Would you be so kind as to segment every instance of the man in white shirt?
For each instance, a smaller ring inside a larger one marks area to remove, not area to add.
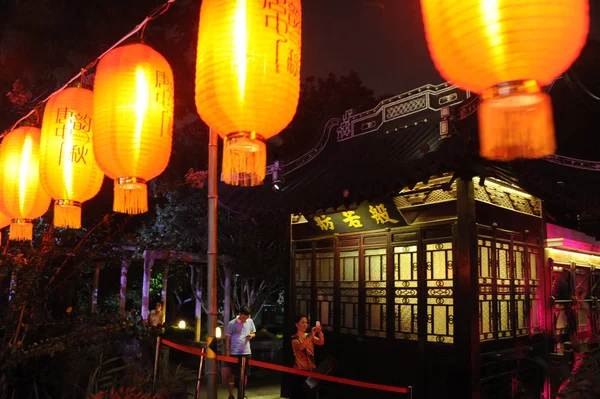
[[[227,356],[238,357],[238,364],[232,364],[232,373],[229,378],[229,399],[236,399],[233,395],[233,388],[235,381],[235,377],[240,375],[240,368],[241,358],[244,357],[249,361],[251,354],[250,339],[255,338],[256,328],[250,316],[250,309],[246,306],[242,306],[237,317],[230,321],[226,328],[226,340],[225,347]],[[246,362],[246,373],[244,377],[244,386],[246,385],[249,372],[249,364]]]
[[[164,313],[162,311],[162,302],[157,302],[156,305],[155,310],[151,311],[149,317],[149,324],[152,326],[156,326],[160,324],[163,324]]]

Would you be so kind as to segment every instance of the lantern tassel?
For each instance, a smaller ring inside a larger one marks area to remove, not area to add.
[[[14,241],[28,241],[32,240],[33,226],[31,220],[27,219],[13,219],[10,225],[9,236],[9,240]]]
[[[144,213],[148,211],[147,191],[147,186],[144,179],[128,177],[124,178],[116,179],[114,185],[114,194],[113,211],[123,213],[134,215]]]
[[[228,184],[236,186],[257,186],[262,184],[266,175],[266,146],[263,138],[255,133],[236,133],[227,137],[224,141],[222,168],[222,181]]]
[[[66,200],[56,200],[54,207],[54,224],[56,227],[69,228],[73,228],[77,229],[81,228],[81,206],[78,202]]]
[[[549,96],[541,91],[536,82],[530,81],[514,83],[504,86],[498,86],[482,94],[483,101],[479,109],[480,156],[491,160],[508,161],[521,158],[527,158],[531,159],[540,158],[554,153],[556,146],[551,100]]]

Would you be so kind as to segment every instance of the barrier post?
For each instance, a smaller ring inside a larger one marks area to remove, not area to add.
[[[155,355],[154,370],[152,388],[152,395],[155,395],[157,390],[158,381],[159,361],[160,353],[161,341],[161,337],[159,336],[157,337]]]
[[[409,392],[408,391],[409,395],[409,399],[412,399],[413,397],[413,390],[412,386],[409,386],[407,387]]]
[[[240,377],[238,387],[238,399],[244,399],[245,387],[246,375],[247,357],[245,356],[240,356],[238,359],[240,363]]]
[[[204,347],[201,348],[202,354],[199,359],[199,366],[197,378],[197,382],[195,395],[194,399],[199,399],[200,392],[201,386],[202,371],[204,356]]]

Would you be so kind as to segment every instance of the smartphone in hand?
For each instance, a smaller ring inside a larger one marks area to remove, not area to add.
[[[316,321],[316,326],[317,330],[320,330],[321,329],[321,325],[320,321]]]

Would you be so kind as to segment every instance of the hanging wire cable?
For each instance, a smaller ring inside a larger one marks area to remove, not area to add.
[[[53,96],[66,88],[75,81],[80,78],[83,78],[86,72],[95,66],[99,61],[103,57],[112,50],[120,45],[135,34],[141,31],[143,37],[143,31],[148,23],[153,20],[164,14],[176,0],[168,0],[167,2],[157,7],[139,24],[132,30],[115,43],[103,53],[74,76],[60,88],[52,93],[44,99],[36,104],[33,109],[14,123],[11,128],[0,135],[0,140],[9,132],[16,128],[18,124],[27,119],[36,112],[37,108],[48,101]]]
[[[564,73],[565,81],[568,85],[575,93],[579,98],[587,104],[593,107],[597,107],[600,103],[600,98],[589,90],[583,83],[579,78],[573,69],[571,69]]]

